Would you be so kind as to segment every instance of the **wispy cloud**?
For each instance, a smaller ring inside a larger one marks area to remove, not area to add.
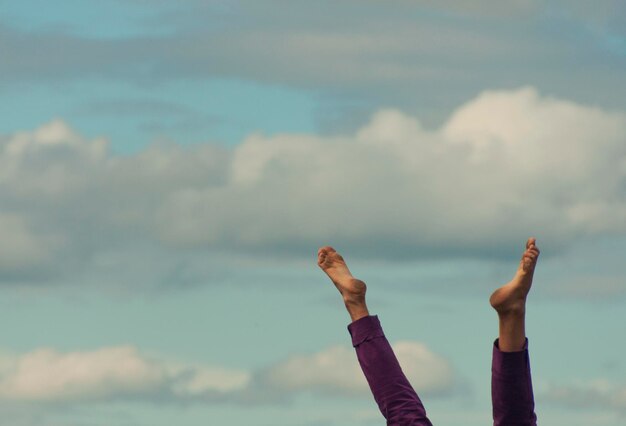
[[[326,7],[315,4],[280,2],[274,7],[256,2],[188,2],[172,7],[163,2],[144,2],[148,18],[141,20],[141,34],[117,39],[106,39],[59,31],[28,31],[0,24],[0,36],[3,40],[3,54],[0,58],[0,79],[6,82],[27,81],[59,81],[94,77],[131,82],[141,85],[170,80],[189,79],[231,78],[303,88],[321,89],[329,93],[351,93],[386,101],[401,99],[407,104],[407,85],[420,98],[440,101],[451,97],[455,99],[494,85],[508,87],[527,83],[589,97],[582,86],[589,84],[589,75],[596,75],[593,88],[609,98],[622,78],[619,67],[614,67],[615,51],[598,49],[597,42],[588,36],[572,50],[572,37],[593,27],[594,32],[608,30],[617,37],[624,36],[612,21],[622,22],[625,13],[618,1],[595,2],[593,7],[583,1],[565,2],[549,6],[537,1],[519,0],[502,5],[493,1],[437,2],[402,0],[390,7],[379,1],[326,2]],[[147,21],[155,28],[173,28],[165,34],[151,35]],[[585,73],[579,73],[572,65],[586,59]],[[566,31],[553,32],[544,27],[567,27]],[[536,71],[537,64],[542,64],[542,73]]]

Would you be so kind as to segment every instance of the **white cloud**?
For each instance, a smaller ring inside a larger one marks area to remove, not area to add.
[[[197,365],[175,363],[147,357],[132,346],[104,347],[94,351],[62,353],[50,348],[43,348],[18,356],[3,355],[0,359],[0,400],[42,402],[96,401],[123,398],[133,398],[150,399],[165,395],[177,399],[200,398],[226,394],[246,387],[250,379],[249,373],[244,371]]]
[[[52,259],[53,255],[52,251],[63,244],[61,238],[49,235],[39,235],[31,229],[23,217],[15,214],[0,212],[0,272],[6,272],[28,273],[29,270],[49,261]]]
[[[405,374],[416,390],[421,393],[426,394],[444,394],[453,391],[458,379],[455,374],[449,362],[445,359],[431,351],[427,346],[421,343],[406,341],[398,341],[392,346]]]
[[[369,389],[352,348],[335,346],[311,355],[296,356],[255,372],[209,365],[175,362],[143,354],[133,346],[114,346],[91,351],[62,352],[49,348],[42,348],[20,355],[0,354],[0,402],[61,403],[80,401],[94,402],[121,399],[160,401],[228,401],[240,403],[278,402],[290,398],[296,392],[319,391],[359,397],[370,395]],[[420,343],[405,341],[394,344],[394,349],[406,375],[420,394],[447,394],[453,391],[456,384],[455,374],[449,363]]]
[[[500,256],[534,233],[554,251],[583,237],[626,234],[626,168],[626,115],[539,95],[532,87],[512,91],[488,91],[458,108],[440,129],[426,130],[416,118],[392,109],[381,110],[355,134],[326,137],[300,134],[252,135],[231,151],[204,143],[186,149],[173,144],[153,146],[133,156],[112,156],[104,139],[87,140],[58,120],[31,132],[22,132],[6,137],[0,148],[0,197],[3,203],[0,225],[12,242],[0,242],[0,268],[5,271],[22,260],[22,269],[34,264],[52,265],[74,274],[112,253],[127,252],[130,265],[134,251],[169,250],[168,256],[181,256],[177,249],[309,255],[319,246],[330,243],[359,254],[372,254],[389,258],[429,256]]]
[[[251,379],[251,375],[246,371],[241,371],[230,369],[216,368],[212,368],[197,366],[190,369],[187,365],[173,369],[173,373],[181,378],[175,380],[172,386],[172,393],[180,398],[187,397],[201,396],[210,392],[216,392],[224,394],[241,390],[247,387]]]
[[[107,142],[101,138],[89,142],[76,133],[62,120],[56,119],[31,132],[24,131],[15,133],[0,146],[0,183],[8,188],[8,193],[17,196],[63,196],[82,189],[92,178],[96,171],[91,168],[100,166],[106,158]],[[91,172],[89,176],[84,176],[87,169]]]
[[[315,354],[294,356],[265,370],[258,380],[261,385],[280,392],[314,391],[326,394],[331,393],[356,396],[372,395],[360,367],[353,347],[334,346]],[[453,392],[457,383],[454,371],[448,361],[434,353],[423,344],[418,342],[400,341],[392,346],[405,374],[417,392],[421,395],[446,394]]]
[[[229,187],[178,191],[161,206],[157,228],[167,240],[179,243],[196,243],[204,237],[207,242],[257,246],[304,241],[316,242],[330,239],[348,244],[385,240],[415,249],[459,244],[465,250],[477,250],[525,237],[530,230],[554,242],[567,241],[582,234],[623,233],[626,210],[623,188],[625,177],[621,167],[625,154],[626,115],[577,105],[570,102],[540,97],[531,87],[511,92],[486,92],[460,108],[439,131],[425,131],[416,120],[398,111],[386,110],[380,112],[354,136],[342,138],[323,138],[300,135],[251,136],[236,148]]]
[[[0,397],[5,399],[32,400],[51,400],[104,398],[117,393],[140,393],[152,389],[164,380],[164,373],[140,357],[133,347],[118,347],[116,348],[107,348],[92,352],[67,353],[63,354],[51,349],[42,349],[23,355],[14,361],[14,366],[2,379],[0,387]]]
[[[602,378],[593,380],[581,380],[567,384],[550,384],[546,386],[542,393],[542,397],[566,406],[580,408],[596,408],[609,409],[626,412],[626,384],[614,382],[616,381]]]

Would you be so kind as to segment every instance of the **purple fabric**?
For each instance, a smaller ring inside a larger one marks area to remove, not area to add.
[[[362,318],[350,324],[348,328],[352,338],[352,343],[356,350],[358,360],[368,382],[374,398],[378,405],[389,426],[433,426],[426,416],[425,409],[416,393],[405,376],[393,351],[383,332],[381,325],[376,315]]]
[[[535,426],[537,419],[534,409],[534,402],[527,338],[523,350],[516,352],[503,352],[499,350],[497,338],[493,345],[492,368],[492,398],[494,426]]]
[[[348,330],[352,338],[352,344],[356,351],[357,357],[375,400],[388,426],[432,426],[421,401],[404,374],[394,353],[384,333],[377,315],[362,318],[348,325]],[[523,350],[519,352],[506,353],[499,351],[497,339],[493,349],[492,378],[492,393],[494,426],[536,426],[527,342]]]

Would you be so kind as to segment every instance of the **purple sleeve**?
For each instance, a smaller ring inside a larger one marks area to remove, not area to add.
[[[492,369],[492,399],[494,426],[536,426],[537,417],[534,411],[534,403],[527,338],[523,350],[516,352],[503,352],[499,350],[497,338],[493,346]]]
[[[348,330],[352,338],[352,344],[356,351],[357,357],[375,400],[382,414],[387,420],[387,426],[433,426],[427,417],[425,410],[418,396],[405,376],[393,351],[384,334],[378,317],[374,315],[361,318],[348,326]]]

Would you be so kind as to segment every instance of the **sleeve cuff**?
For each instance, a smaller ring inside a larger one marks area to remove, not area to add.
[[[523,348],[519,351],[513,352],[504,352],[499,349],[499,339],[495,339],[493,347],[493,358],[492,369],[495,374],[502,375],[511,375],[526,374],[526,371],[529,365],[528,344],[528,339],[526,338]]]
[[[378,337],[384,337],[384,333],[377,315],[371,315],[359,319],[351,323],[347,327],[352,339],[352,345],[355,347],[368,340]]]

